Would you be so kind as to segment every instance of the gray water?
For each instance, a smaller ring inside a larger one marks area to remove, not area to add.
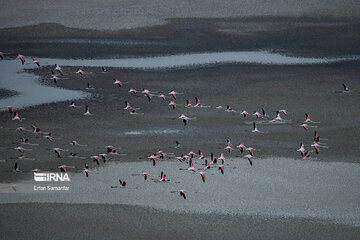
[[[176,160],[160,161],[153,167],[151,161],[110,163],[105,167],[92,169],[88,178],[82,173],[70,172],[70,183],[60,183],[72,187],[70,192],[33,192],[33,186],[38,184],[34,182],[33,176],[29,174],[29,180],[17,183],[17,189],[16,193],[8,186],[6,191],[3,185],[0,197],[0,202],[4,203],[23,202],[38,202],[124,204],[146,206],[164,210],[207,213],[216,213],[314,218],[360,226],[360,187],[357,183],[360,178],[360,165],[352,163],[332,162],[319,162],[311,160],[298,160],[282,158],[269,158],[259,159],[255,157],[251,168],[246,158],[227,158],[224,176],[216,167],[206,171],[206,183],[202,182],[200,174],[181,169],[189,166]],[[142,175],[135,176],[131,174],[139,174],[146,170],[152,178],[157,178],[162,170],[167,176],[171,182],[155,182],[149,179],[145,182]],[[126,180],[127,184],[126,188],[109,188],[113,185],[119,185],[118,179]],[[170,193],[184,188],[187,193],[187,200],[182,199],[178,192]],[[195,168],[202,168],[203,161],[195,160]]]
[[[20,64],[19,60],[6,60],[4,61],[0,61],[0,88],[8,89],[15,92],[15,95],[8,98],[0,99],[0,111],[6,110],[5,106],[11,105],[17,109],[47,103],[82,98],[88,96],[88,94],[84,92],[65,89],[57,87],[47,86],[40,83],[40,77],[30,73],[24,72],[24,67]],[[25,68],[31,68],[32,65],[26,65]]]
[[[138,58],[110,59],[44,59],[42,60],[48,64],[53,64],[57,63],[61,66],[75,66],[92,67],[105,66],[110,67],[133,68],[147,69],[162,68],[172,68],[191,67],[196,66],[217,64],[236,63],[268,64],[279,65],[294,65],[317,64],[325,64],[359,59],[359,56],[355,56],[331,58],[314,58],[294,57],[263,51],[241,51],[239,52],[223,52],[201,53],[179,54],[175,55]]]

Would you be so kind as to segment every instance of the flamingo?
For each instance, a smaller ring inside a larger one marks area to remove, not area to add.
[[[85,147],[89,145],[86,145],[80,144],[75,140],[73,140],[70,144],[74,145],[72,146],[76,146]]]
[[[300,126],[304,128],[306,130],[308,130],[309,127],[314,127],[314,128],[318,126],[311,126],[305,123],[300,125]]]
[[[228,104],[225,111],[228,112],[236,112],[236,111],[232,109]]]
[[[221,153],[219,158],[218,159],[222,161],[222,164],[224,164],[226,160],[223,153]]]
[[[231,144],[229,144],[223,149],[228,150],[228,153],[231,153],[233,149],[231,146]]]
[[[283,121],[283,120],[280,115],[280,112],[278,111],[277,110],[276,117],[269,122],[279,122]]]
[[[350,92],[349,86],[343,83],[342,85],[344,89],[343,92],[346,93]]]
[[[187,125],[189,120],[193,119],[194,118],[190,118],[185,115],[186,114],[181,114],[179,117],[179,119],[182,119],[185,126]]]
[[[94,90],[95,89],[88,81],[87,86],[85,89],[88,90]]]
[[[33,58],[33,63],[35,63],[39,68],[40,66],[40,62],[35,58]]]
[[[107,72],[107,70],[103,65],[102,70],[103,73]]]
[[[198,159],[204,159],[204,155],[203,152],[202,152],[199,150],[198,149],[199,157]]]
[[[314,147],[316,154],[319,154],[319,149],[320,145],[319,144],[315,142],[316,143],[314,143],[310,146]]]
[[[14,108],[11,106],[7,106],[8,109],[11,114],[14,113]]]
[[[204,181],[205,183],[205,175],[203,171],[200,171],[199,174],[201,175],[203,183]]]
[[[54,152],[57,154],[58,158],[61,158],[61,151],[68,151],[60,148],[53,148]]]
[[[248,160],[251,166],[253,165],[252,158],[254,157],[251,155],[245,155],[244,158],[245,156]]]
[[[137,110],[140,108],[135,108],[131,107],[130,103],[126,101],[125,102],[126,108],[125,106],[124,110]]]
[[[253,124],[253,128],[252,132],[255,133],[261,133],[263,132],[259,131],[254,121]]]
[[[304,155],[303,159],[305,160],[310,158],[310,153],[307,151]]]
[[[114,81],[113,85],[114,84],[115,84],[119,86],[120,87],[122,87],[123,84],[128,82],[121,82],[121,81],[117,79],[113,79]]]
[[[94,160],[93,161],[97,163],[97,165],[100,165],[100,157],[98,156],[92,156],[90,157]]]
[[[191,100],[186,100],[186,107],[189,107],[187,108],[192,107],[193,107],[191,103]]]
[[[4,59],[4,56],[3,52],[0,52],[0,58],[3,59]]]
[[[139,113],[135,111],[137,110],[133,109],[130,113],[130,115],[144,115],[144,113]]]
[[[321,122],[316,122],[311,120],[310,117],[311,116],[307,113],[305,113],[306,119],[304,122],[307,123],[311,122],[309,123],[319,123]]]
[[[25,63],[25,57],[22,55],[18,53],[17,55],[17,59],[20,59],[23,66]]]
[[[300,143],[300,148],[296,150],[300,152],[303,157],[305,153],[305,151],[304,144],[302,143]]]
[[[131,89],[127,92],[131,93],[136,94],[137,92],[138,91],[132,88],[129,88]]]
[[[196,105],[195,103],[194,107],[211,107],[209,106],[205,106],[200,104],[200,100],[196,97],[195,96]]]
[[[182,196],[185,200],[186,198],[186,191],[184,190],[180,190],[180,196]]]
[[[260,118],[261,116],[261,114],[260,113],[256,111],[256,112],[252,114],[255,116],[257,117],[255,118]]]
[[[268,117],[268,116],[265,111],[264,108],[261,108],[262,112],[262,118],[264,118]]]
[[[246,110],[243,110],[240,114],[244,116],[245,118],[248,114],[248,112]]]
[[[87,158],[85,157],[81,157],[76,155],[78,154],[70,152],[69,157],[72,158],[85,159]]]
[[[146,181],[148,179],[148,175],[150,175],[145,171],[141,174],[144,175],[144,180]]]
[[[82,115],[88,116],[92,115],[89,110],[88,106],[86,105],[85,109],[85,113]]]
[[[21,121],[25,119],[26,118],[20,118],[19,114],[15,111],[14,112],[14,118],[13,116],[12,120],[17,120],[21,122]]]
[[[33,130],[32,133],[39,133],[40,131],[41,130],[37,127],[33,125],[31,126]]]
[[[83,75],[86,73],[81,69],[79,68],[76,73],[77,74]]]
[[[173,97],[176,101],[176,94],[182,94],[184,93],[180,93],[173,91],[175,90],[171,90],[168,94],[173,96]]]
[[[165,100],[166,98],[167,97],[163,94],[160,94],[159,97],[163,99],[161,100]]]
[[[242,143],[241,143],[237,146],[235,147],[240,148],[241,153],[243,153],[243,152],[246,148],[246,146]]]
[[[89,175],[89,169],[87,168],[85,168],[83,169],[85,174],[86,174],[86,177],[90,176]]]
[[[176,144],[175,148],[180,148],[181,146],[179,142],[177,141],[176,140]]]
[[[70,105],[69,106],[69,107],[74,108],[83,107],[81,106],[77,106],[73,100]]]
[[[152,160],[153,164],[153,166],[155,166],[158,160],[156,154],[153,154],[149,157],[148,158]]]
[[[55,64],[55,70],[57,71],[62,75],[64,75],[64,73],[61,67],[57,64]]]
[[[169,104],[171,106],[172,106],[173,111],[176,107],[176,103],[175,102],[171,100]]]
[[[15,162],[14,167],[14,171],[17,172],[21,172],[18,166],[17,162]]]
[[[59,168],[61,172],[66,172],[67,170],[67,168],[76,168],[74,166],[62,165],[57,167]]]
[[[26,149],[20,146],[17,147],[13,149],[17,150],[22,153],[25,151],[30,151],[33,149]]]
[[[223,165],[219,165],[218,169],[219,169],[222,174],[224,174],[224,166]]]

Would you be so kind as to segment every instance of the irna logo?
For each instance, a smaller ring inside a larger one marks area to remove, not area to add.
[[[70,181],[69,177],[67,173],[38,173],[34,172],[34,180],[38,182],[43,182],[60,181]]]

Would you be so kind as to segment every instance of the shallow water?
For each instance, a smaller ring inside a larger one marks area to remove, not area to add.
[[[47,86],[40,83],[40,78],[34,74],[23,72],[24,68],[31,68],[31,65],[22,66],[19,62],[19,60],[7,60],[3,61],[0,61],[0,88],[10,90],[15,92],[15,95],[7,98],[0,99],[0,111],[7,110],[3,107],[10,105],[17,109],[41,104],[72,99],[76,99],[85,97],[89,94],[79,91],[69,90],[56,87]]]
[[[173,68],[190,67],[204,65],[234,63],[245,63],[266,64],[285,65],[324,64],[359,59],[359,56],[355,56],[332,58],[307,58],[287,56],[275,53],[256,51],[242,51],[240,52],[224,52],[202,53],[181,54],[175,55],[138,58],[110,59],[43,59],[43,61],[50,65],[56,63],[62,66],[79,66],[90,67],[105,66],[110,67],[133,68],[149,69],[156,68]]]
[[[185,170],[180,172],[180,168],[187,169],[188,165],[175,160],[161,161],[153,167],[151,161],[141,162],[108,163],[105,167],[91,170],[89,179],[82,173],[70,173],[71,184],[61,184],[71,186],[71,191],[67,193],[61,192],[42,193],[33,191],[33,186],[37,184],[32,180],[33,176],[29,174],[29,180],[17,184],[18,191],[14,194],[9,187],[8,193],[0,194],[0,203],[23,202],[95,203],[124,204],[147,206],[170,211],[236,214],[271,216],[299,217],[325,219],[340,223],[360,226],[360,208],[358,199],[360,199],[360,187],[356,183],[360,176],[360,164],[333,162],[320,162],[279,158],[253,159],[254,165],[251,167],[245,158],[228,158],[225,166],[225,173],[223,176],[216,167],[206,171],[206,183],[202,182],[200,174]],[[147,170],[151,178],[158,179],[162,170],[171,181],[167,182],[155,182],[151,180],[145,181],[140,173]],[[113,185],[119,185],[118,179],[126,180],[127,184],[126,188],[109,188]],[[187,200],[182,199],[177,192],[184,188],[187,192]],[[195,168],[203,168],[202,161],[195,160]],[[131,174],[140,174],[135,176]]]

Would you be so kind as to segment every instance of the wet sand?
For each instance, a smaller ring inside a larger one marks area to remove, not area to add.
[[[84,162],[88,162],[91,168],[101,170],[90,160],[75,160],[67,157],[67,153],[75,151],[78,155],[87,157],[104,152],[106,145],[120,146],[126,156],[109,157],[111,162],[124,161],[146,161],[148,156],[158,149],[179,154],[200,149],[208,156],[212,151],[217,155],[224,151],[225,139],[230,139],[234,145],[242,142],[257,149],[254,155],[260,165],[262,159],[274,156],[306,163],[296,151],[302,141],[309,150],[314,130],[305,131],[299,126],[305,119],[304,113],[308,112],[313,120],[321,122],[316,129],[327,148],[322,148],[318,156],[312,151],[310,161],[359,163],[359,108],[355,103],[359,102],[358,61],[330,64],[296,66],[249,64],[225,64],[193,68],[144,70],[109,68],[107,73],[102,73],[100,68],[84,68],[86,75],[80,76],[75,74],[77,67],[64,67],[65,79],[59,81],[58,86],[63,88],[84,91],[88,81],[98,90],[89,91],[92,97],[76,101],[77,105],[89,105],[92,117],[83,116],[84,108],[72,109],[68,107],[70,102],[51,103],[25,109],[18,112],[26,119],[20,123],[11,120],[12,116],[6,112],[0,112],[1,132],[0,147],[1,159],[6,159],[6,163],[0,163],[0,182],[8,183],[32,179],[31,168],[55,171],[60,164],[75,165],[80,173]],[[355,55],[360,53],[358,41],[360,34],[358,19],[340,18],[273,18],[263,18],[206,20],[175,20],[164,26],[125,31],[87,31],[44,24],[37,26],[0,30],[0,40],[2,47],[12,54],[19,52],[36,57],[95,58],[124,57],[162,55],[189,52],[266,49],[297,56],[325,57]],[[57,214],[47,217],[64,219],[58,225],[55,220],[43,223],[49,230],[49,237],[61,238],[58,229],[67,229],[68,219],[74,219],[84,226],[82,236],[87,237],[87,224],[103,223],[102,234],[96,230],[92,236],[105,236],[118,238],[117,234],[133,238],[173,236],[173,232],[198,238],[239,237],[261,239],[278,238],[309,239],[352,239],[359,232],[359,228],[306,218],[272,218],[207,214],[172,213],[119,205],[28,204],[2,204],[1,227],[10,239],[16,234],[36,233],[40,228],[15,233],[10,227],[18,214],[26,218],[22,223],[30,221],[28,213],[33,207],[43,215],[51,209]],[[265,108],[272,117],[278,109],[288,109],[287,123],[274,125],[259,123],[258,127],[264,134],[255,135],[251,133],[253,116],[243,117],[236,113],[227,113],[213,107],[229,105],[239,111],[245,109],[250,113]],[[131,95],[127,92],[130,86],[139,90],[143,88],[166,93],[173,89],[186,94],[178,96],[177,103],[182,105],[173,110],[159,98],[155,98],[149,103],[142,94]],[[41,146],[23,146],[34,150],[27,153],[34,161],[17,161],[24,174],[13,174],[12,169],[18,154],[13,148],[19,144],[22,135]],[[44,133],[51,131],[56,140],[50,143],[40,135],[36,136],[30,133],[20,134],[14,130],[21,125],[29,130],[31,125],[39,126]],[[29,71],[40,76],[43,84],[54,85],[50,78],[50,66]],[[185,109],[185,99],[193,100],[196,95],[203,105],[209,105],[213,108]],[[144,115],[132,116],[123,109],[125,99],[135,107],[139,107]],[[177,117],[182,113],[195,118],[185,127]],[[53,146],[68,149],[63,158],[58,159],[53,151]],[[113,85],[113,77],[128,82],[121,88]],[[75,139],[89,147],[75,148],[69,144]],[[352,87],[349,94],[341,93],[343,81]],[[244,157],[237,150],[225,157]],[[135,233],[131,227],[135,225],[145,230]],[[174,149],[176,139],[181,142],[182,148]],[[150,211],[148,220],[143,218],[143,211]],[[194,231],[181,231],[200,224]],[[19,32],[27,36],[26,40],[19,36]],[[219,232],[214,227],[221,225]],[[213,223],[211,230],[206,230]]]

